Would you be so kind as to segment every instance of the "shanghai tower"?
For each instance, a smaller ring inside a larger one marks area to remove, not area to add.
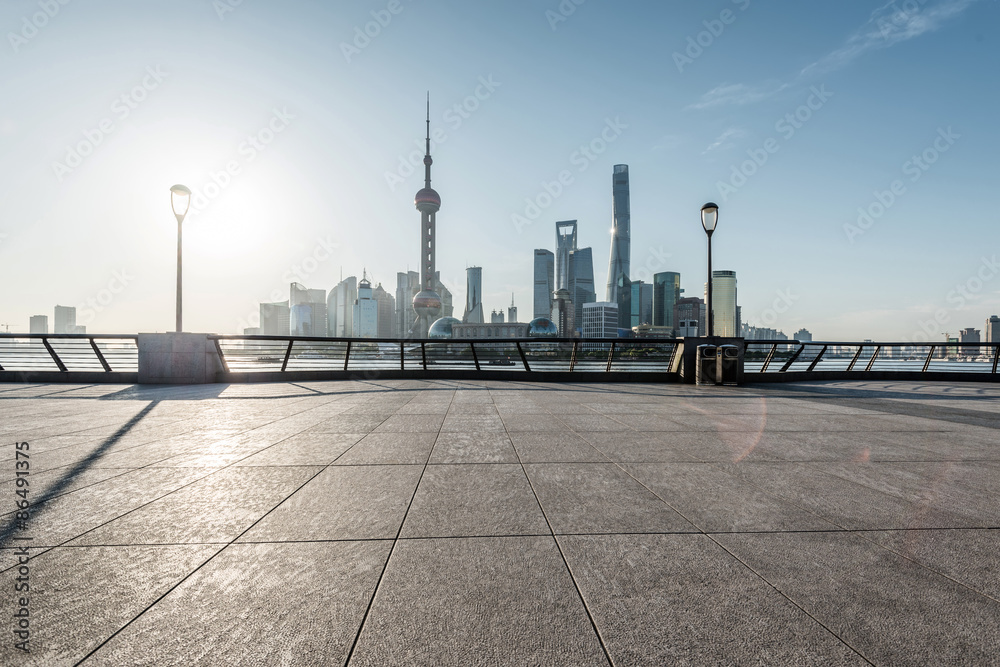
[[[412,303],[416,318],[411,331],[416,338],[427,338],[430,326],[439,316],[442,306],[441,296],[434,290],[436,275],[435,262],[436,226],[436,214],[441,204],[440,196],[431,186],[431,171],[432,159],[430,153],[430,145],[429,94],[427,108],[427,134],[425,155],[423,160],[425,167],[425,185],[415,194],[415,206],[421,214],[421,228],[420,273],[421,291],[414,296]]]
[[[613,214],[612,239],[607,288],[607,301],[621,304],[626,301],[630,301],[630,217],[629,174],[627,165],[620,164],[613,167]]]

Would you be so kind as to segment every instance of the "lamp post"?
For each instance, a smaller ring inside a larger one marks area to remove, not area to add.
[[[713,282],[711,241],[712,235],[715,230],[718,220],[718,207],[715,203],[709,202],[704,205],[701,210],[701,217],[702,225],[706,232],[708,239],[708,266],[707,301],[707,332],[709,337],[714,336],[713,288]]]
[[[189,209],[191,200],[191,190],[184,185],[176,184],[170,188],[172,209],[178,224],[177,240],[176,307],[176,333],[182,332],[182,223]]]

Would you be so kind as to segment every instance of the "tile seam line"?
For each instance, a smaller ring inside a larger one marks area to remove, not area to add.
[[[549,519],[542,505],[532,482],[528,475],[520,456],[501,414],[501,421],[504,425],[505,432],[518,460],[519,465],[547,525],[549,529],[551,539],[555,545],[589,621],[601,648],[610,666],[615,667],[615,663],[611,656],[605,640],[596,622],[595,618],[570,566]],[[495,403],[491,387],[487,386],[486,389],[491,399]],[[590,442],[586,443],[593,448]]]
[[[405,522],[413,503],[433,452],[433,444],[430,449],[401,520],[391,544],[380,573],[371,594],[343,664],[345,667],[350,664],[366,624],[392,557],[399,542]],[[452,408],[458,389],[452,387],[448,411]],[[439,428],[434,443],[440,435],[444,420],[442,418],[442,424]],[[409,404],[415,397],[403,405]]]

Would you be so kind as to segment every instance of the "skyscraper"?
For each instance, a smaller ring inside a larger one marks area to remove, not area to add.
[[[332,337],[345,338],[353,336],[353,305],[357,298],[357,277],[349,276],[331,290],[327,299],[327,310],[328,334]]]
[[[649,284],[642,281],[636,281],[631,284],[631,317],[630,328],[636,327],[642,324],[652,324],[653,298],[654,289],[652,284]]]
[[[607,287],[607,301],[619,304],[621,310],[622,295],[619,290],[627,284],[630,272],[630,202],[628,165],[620,164],[613,167],[613,209],[612,238]],[[630,309],[625,309],[625,313],[630,313]]]
[[[710,315],[714,318],[713,330],[714,335],[725,337],[738,337],[740,333],[740,320],[737,307],[737,280],[735,271],[720,270],[712,272],[713,290],[712,299],[714,315]],[[708,296],[708,287],[706,282],[704,291],[706,300]]]
[[[547,318],[551,316],[552,302],[552,295],[555,290],[554,273],[554,255],[551,251],[544,249],[535,249],[534,254],[534,279],[533,302],[533,318],[543,317]]]
[[[512,300],[510,305],[507,310],[507,323],[517,323],[517,308],[514,304],[514,297],[512,292]]]
[[[680,298],[681,291],[680,286],[680,274],[675,272],[663,272],[653,275],[653,326],[678,327],[674,321],[674,306]]]
[[[995,343],[1000,342],[1000,317],[993,315],[986,320],[985,327],[983,332],[984,336],[984,342]]]
[[[704,300],[696,297],[679,298],[675,305],[673,318],[675,323],[676,334],[678,338],[704,336],[706,332],[706,306]]]
[[[584,305],[583,312],[582,337],[587,338],[617,338],[618,319],[618,304],[610,302],[595,302]]]
[[[593,260],[592,247],[571,250],[570,255],[570,285],[569,290],[574,303],[575,311],[575,321],[578,330],[582,325],[583,319],[582,306],[586,303],[596,302],[597,297],[594,287]]]
[[[260,325],[260,333],[263,335],[269,335],[288,336],[290,333],[290,316],[289,301],[284,302],[264,303],[259,303]]]
[[[325,290],[319,289],[308,289],[298,283],[291,283],[289,304],[290,312],[290,326],[292,335],[323,337],[328,336],[328,307]]]
[[[413,321],[412,299],[420,290],[420,280],[419,273],[414,271],[397,272],[397,282],[395,302],[396,312],[396,335],[402,337],[407,334]]]
[[[29,333],[36,334],[48,334],[48,317],[45,315],[36,315],[30,317],[29,324]]]
[[[555,282],[554,291],[562,289],[570,290],[570,260],[571,252],[577,249],[578,227],[576,220],[556,222]]]
[[[76,328],[76,307],[67,307],[56,305],[54,309],[54,333],[58,334],[73,333],[77,333]]]
[[[382,338],[397,338],[395,298],[386,291],[380,283],[373,289],[373,297],[376,301],[378,310],[377,317],[378,330],[377,337]]]
[[[430,154],[430,139],[429,98],[428,94],[426,126],[426,144],[424,160],[425,170],[425,185],[415,196],[415,206],[421,214],[421,248],[420,253],[421,277],[421,291],[412,299],[413,307],[416,318],[412,328],[414,335],[420,338],[427,338],[430,325],[438,318],[442,308],[441,296],[435,291],[435,282],[439,281],[436,270],[435,250],[436,242],[436,214],[441,205],[440,195],[431,187],[431,166],[433,161]]]
[[[462,320],[463,323],[484,323],[484,314],[482,300],[482,267],[467,267],[467,286],[465,311]]]
[[[353,325],[352,336],[356,338],[375,338],[378,334],[378,304],[374,297],[372,286],[364,273],[363,278],[358,284],[358,296],[352,307],[353,315]]]

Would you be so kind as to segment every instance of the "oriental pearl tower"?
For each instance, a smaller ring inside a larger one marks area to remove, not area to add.
[[[430,154],[429,99],[428,94],[427,109],[427,135],[425,156],[423,160],[425,167],[425,185],[415,194],[415,206],[421,214],[421,275],[421,291],[414,296],[412,303],[416,318],[411,331],[416,338],[427,338],[430,326],[439,316],[442,306],[441,298],[434,288],[436,279],[435,262],[435,247],[436,239],[435,226],[436,212],[440,209],[441,201],[437,192],[431,188],[431,166],[433,161]]]

